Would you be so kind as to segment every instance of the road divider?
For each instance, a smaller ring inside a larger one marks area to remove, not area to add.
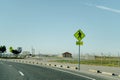
[[[90,72],[101,73],[101,72],[102,71],[98,70],[89,69]]]
[[[48,65],[51,66],[51,64]]]
[[[117,74],[113,73],[106,72],[102,72],[102,74],[110,75],[115,76],[117,76]]]
[[[120,75],[117,76],[120,77]]]
[[[67,68],[70,68],[68,65]]]
[[[100,73],[105,75],[118,76],[120,77],[120,75],[114,73],[106,72],[98,70],[89,69],[90,72]]]

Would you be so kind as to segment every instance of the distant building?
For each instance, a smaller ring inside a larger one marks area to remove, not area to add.
[[[62,57],[67,58],[72,58],[72,54],[68,52],[66,52],[62,54]]]

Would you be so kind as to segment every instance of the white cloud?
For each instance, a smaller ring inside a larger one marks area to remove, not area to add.
[[[103,6],[96,6],[97,8],[109,11],[117,13],[120,13],[120,10],[107,7]]]

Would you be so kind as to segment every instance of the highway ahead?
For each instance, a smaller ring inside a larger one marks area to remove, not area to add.
[[[77,75],[73,73],[73,74],[65,72],[52,69],[38,66],[31,65],[25,64],[23,64],[11,62],[0,61],[0,80],[106,80],[101,78],[96,77],[96,79],[94,76],[94,78],[86,76],[81,74],[77,74]]]

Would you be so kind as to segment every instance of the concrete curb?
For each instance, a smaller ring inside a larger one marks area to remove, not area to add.
[[[101,72],[102,71],[98,70],[89,69],[90,72],[101,73]]]
[[[102,74],[108,75],[117,76],[117,74],[113,73],[106,72],[102,72]]]
[[[77,70],[79,68],[75,67],[71,67],[67,65],[68,66],[64,65],[60,65],[48,63],[39,62],[37,61],[27,60],[13,59],[9,60],[5,59],[1,59],[1,61],[7,61],[14,62],[27,64],[40,65],[48,66],[60,68],[68,69],[73,70]]]
[[[107,72],[103,72],[99,70],[97,70],[89,69],[90,72],[100,73],[106,75],[116,76],[120,77],[120,75],[118,75],[114,73]]]
[[[117,76],[120,77],[120,75]]]

